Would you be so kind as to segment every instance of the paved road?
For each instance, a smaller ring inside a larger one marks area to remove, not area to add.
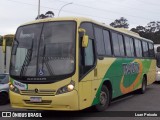
[[[110,106],[107,110],[108,111],[160,111],[160,85],[159,83],[155,83],[147,87],[147,90],[145,94],[141,94],[133,93],[115,100],[112,102]],[[59,118],[55,117],[55,115],[60,114],[62,116],[66,114],[63,112],[58,112],[48,111],[46,112],[42,112],[43,114],[45,113],[48,117],[49,118],[61,119],[63,120],[65,118]],[[0,106],[0,111],[11,111],[24,110],[22,109],[14,109],[9,106],[11,105],[3,105],[5,106]],[[78,119],[91,119],[91,117],[87,117],[83,116],[85,117],[75,118]],[[98,120],[106,120],[106,117],[100,117]],[[94,119],[96,120],[98,119],[94,117],[93,116],[92,120]],[[68,116],[67,119],[73,119]],[[112,117],[111,120],[115,119],[117,119]],[[118,118],[121,120],[121,119],[124,120],[124,118]],[[91,112],[90,112],[89,114],[95,114]],[[70,114],[76,114],[71,112]],[[149,119],[148,117],[148,120],[152,120],[151,118]],[[157,118],[157,120],[160,119],[160,118]],[[137,118],[134,120],[138,120]],[[139,119],[142,120],[142,119],[143,118]],[[127,119],[126,117],[125,119]]]

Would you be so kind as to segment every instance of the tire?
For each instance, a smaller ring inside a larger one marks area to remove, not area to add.
[[[140,89],[139,88],[139,93],[142,94],[144,94],[146,92],[147,82],[147,81],[145,77],[143,77],[142,85]]]
[[[110,98],[109,91],[107,87],[103,85],[101,90],[99,98],[100,100],[99,99],[100,103],[94,106],[94,110],[97,111],[101,112],[99,111],[105,111],[108,107],[110,102]]]
[[[0,105],[4,105],[8,103],[9,101],[9,97],[7,93],[2,93],[4,92],[0,93]]]

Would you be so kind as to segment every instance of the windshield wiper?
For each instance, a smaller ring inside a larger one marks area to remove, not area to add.
[[[31,49],[28,49],[27,51],[27,55],[26,53],[25,59],[22,66],[20,73],[20,76],[23,76],[23,73],[25,75],[27,68],[27,67],[29,64],[31,60],[33,48],[33,38],[32,41]]]
[[[46,45],[44,45],[42,59],[42,71],[44,68],[44,62],[46,66],[46,67],[48,70],[51,76],[52,74],[53,76],[52,70],[47,61],[47,60],[44,59],[45,57]]]
[[[14,44],[12,50],[12,55],[15,55],[18,47],[19,43],[15,37],[14,42]]]

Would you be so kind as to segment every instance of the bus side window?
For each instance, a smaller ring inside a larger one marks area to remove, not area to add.
[[[96,45],[98,56],[102,56],[105,55],[105,48],[104,41],[103,38],[104,40],[103,35],[103,31],[101,27],[95,26],[94,27],[95,33]]]
[[[143,56],[145,57],[149,57],[149,54],[147,42],[142,41],[144,42],[142,42],[143,50]]]
[[[80,53],[79,68],[80,79],[89,71],[94,67],[95,59],[95,51],[94,47],[95,49],[94,42],[93,27],[94,26],[90,23],[82,23],[80,27],[86,30],[86,34],[89,36],[89,40],[88,45],[86,48],[82,47],[82,36],[84,35],[80,34],[79,38],[80,40],[80,44],[79,48],[80,52],[78,53]]]
[[[116,56],[120,56],[121,55],[119,47],[119,42],[117,33],[113,32],[112,33],[112,39],[113,47],[114,55]]]
[[[89,40],[88,47],[86,48],[84,48],[84,65],[87,66],[92,66],[94,63],[94,57],[93,46],[93,42],[90,38]]]
[[[124,46],[123,37],[122,35],[118,34],[119,47],[120,54],[122,57],[125,56]]]
[[[124,37],[125,39],[125,44],[126,50],[126,54],[128,57],[132,57],[132,54],[130,44],[130,38],[126,36]]]
[[[125,56],[124,47],[123,40],[123,36],[120,34],[113,32],[111,33],[112,37],[112,41],[114,54],[115,56],[119,56],[124,57]]]
[[[134,46],[133,42],[133,38],[131,38],[127,36],[123,37],[125,38],[125,41],[126,53],[128,57],[134,57],[135,55]]]
[[[106,55],[111,56],[112,55],[111,46],[110,35],[108,30],[103,30],[104,42]]]
[[[87,47],[85,48],[81,47],[80,52],[81,53],[80,56],[80,66],[79,64],[80,72],[80,78],[84,75],[91,69],[93,68],[95,60],[94,51],[94,47],[93,40],[91,39],[89,39],[89,42]]]
[[[140,40],[136,39],[134,39],[135,47],[136,56],[138,57],[142,57],[142,49]]]
[[[149,43],[149,56],[153,58],[154,56],[154,48],[152,43]]]
[[[133,42],[133,38],[130,38],[130,44],[131,52],[131,56],[134,57],[135,55],[134,46]]]

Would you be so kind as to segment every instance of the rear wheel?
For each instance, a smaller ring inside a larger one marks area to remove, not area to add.
[[[143,78],[142,85],[139,91],[139,93],[144,94],[146,92],[147,82],[146,78],[144,76]]]
[[[108,88],[107,87],[103,85],[100,93],[99,99],[100,103],[94,106],[96,111],[105,111],[109,105],[110,101],[110,97]]]
[[[6,93],[2,93],[4,92],[0,93],[0,105],[4,105],[8,103],[9,101],[8,94]]]

